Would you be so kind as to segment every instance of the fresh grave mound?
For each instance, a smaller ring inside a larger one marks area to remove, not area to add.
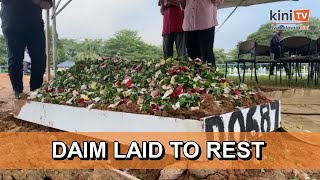
[[[65,71],[59,72],[57,77],[37,91],[31,93],[29,99],[40,102],[98,109],[141,114],[149,114],[158,116],[182,118],[183,119],[198,119],[209,116],[221,114],[270,102],[269,100],[258,92],[244,84],[237,84],[234,82],[225,80],[222,74],[215,71],[212,67],[198,59],[194,61],[187,58],[172,58],[165,60],[143,60],[135,61],[124,59],[120,57],[116,57],[110,60],[79,61],[70,69]]]

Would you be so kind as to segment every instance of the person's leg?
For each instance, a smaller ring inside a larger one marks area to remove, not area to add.
[[[183,57],[187,55],[186,45],[185,38],[185,33],[183,32],[179,32],[181,33],[175,33],[175,41],[177,52],[178,57]]]
[[[276,48],[272,51],[275,51],[273,52],[274,56],[274,60],[279,60],[277,59],[281,58],[281,49]],[[275,67],[277,64],[276,63],[272,63],[270,67],[270,75],[274,75],[274,71]]]
[[[194,60],[197,58],[200,58],[201,60],[201,56],[200,49],[197,43],[198,41],[197,42],[197,37],[198,31],[187,31],[186,33],[185,31],[185,36],[187,52],[188,57],[189,57]]]
[[[276,64],[277,63],[270,63],[270,75],[274,75],[274,71]],[[272,52],[272,58],[273,56],[272,60],[276,60],[279,59],[275,57],[277,56],[276,53]]]
[[[16,98],[19,98],[20,95],[23,91],[23,66],[24,52],[26,45],[23,32],[17,32],[13,30],[3,30],[3,33],[7,44],[8,62],[8,69],[11,82]]]
[[[28,36],[27,46],[31,60],[31,73],[30,86],[30,90],[33,91],[41,87],[43,83],[43,77],[45,72],[46,64],[46,43],[44,30],[43,26],[36,27],[34,27],[29,31]]]
[[[171,34],[165,35],[163,35],[163,54],[164,58],[173,57],[174,53],[174,48],[173,50],[174,42],[174,35],[172,32]]]
[[[213,27],[208,29],[199,31],[198,42],[200,46],[201,55],[204,61],[208,63],[210,63],[214,66],[216,65],[215,62],[215,58],[213,50],[213,47],[215,35],[215,27]]]

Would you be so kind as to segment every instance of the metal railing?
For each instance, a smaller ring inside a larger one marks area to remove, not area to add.
[[[262,63],[257,65],[257,75],[260,76],[264,76],[269,75],[270,69],[270,65],[269,63],[265,63],[265,64]],[[237,64],[228,64],[228,68],[227,73],[228,76],[238,76]],[[303,75],[307,75],[308,73],[308,65],[307,63],[303,63],[302,65],[301,63],[301,74]],[[226,69],[225,71],[226,67],[225,64],[217,64],[217,70],[221,71],[221,72],[225,73]],[[247,67],[245,70],[245,74],[247,75],[251,75],[251,67],[250,65],[246,65]],[[240,73],[242,76],[243,70],[244,70],[242,65],[240,65]],[[281,71],[284,75],[285,71],[284,68],[282,68]],[[280,72],[279,68],[278,71],[279,72]]]

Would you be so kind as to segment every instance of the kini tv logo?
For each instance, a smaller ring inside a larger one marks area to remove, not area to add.
[[[272,26],[273,29],[278,28],[276,29],[289,30],[309,30],[309,26],[307,23],[309,22],[310,16],[310,10],[291,10],[288,12],[282,12],[281,10],[275,11],[270,10],[270,19]]]

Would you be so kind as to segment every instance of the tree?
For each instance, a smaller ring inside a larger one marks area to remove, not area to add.
[[[218,49],[214,49],[214,52],[216,60],[216,64],[223,64],[226,59],[226,55],[224,51],[224,49],[220,49],[216,48]]]
[[[6,65],[7,63],[7,49],[6,42],[4,36],[0,35],[0,65]]]
[[[76,60],[91,60],[98,59],[98,58],[101,53],[102,48],[103,44],[102,45],[102,40],[99,40],[85,39],[85,41],[81,43],[81,45],[79,51],[76,56]]]
[[[150,45],[144,42],[138,35],[137,31],[129,30],[121,30],[117,32],[116,32],[114,36],[106,41],[104,43],[102,50],[103,55],[112,56],[119,54],[119,55],[128,59],[149,59],[160,58],[162,55],[162,49],[157,46]]]
[[[236,60],[238,57],[238,48],[234,48],[230,50],[227,54],[226,59],[229,60]]]
[[[72,61],[76,60],[76,57],[79,52],[78,52],[80,48],[80,44],[75,40],[71,39],[61,39],[59,40],[58,49],[58,55],[59,63],[64,62],[62,61],[70,60]]]

